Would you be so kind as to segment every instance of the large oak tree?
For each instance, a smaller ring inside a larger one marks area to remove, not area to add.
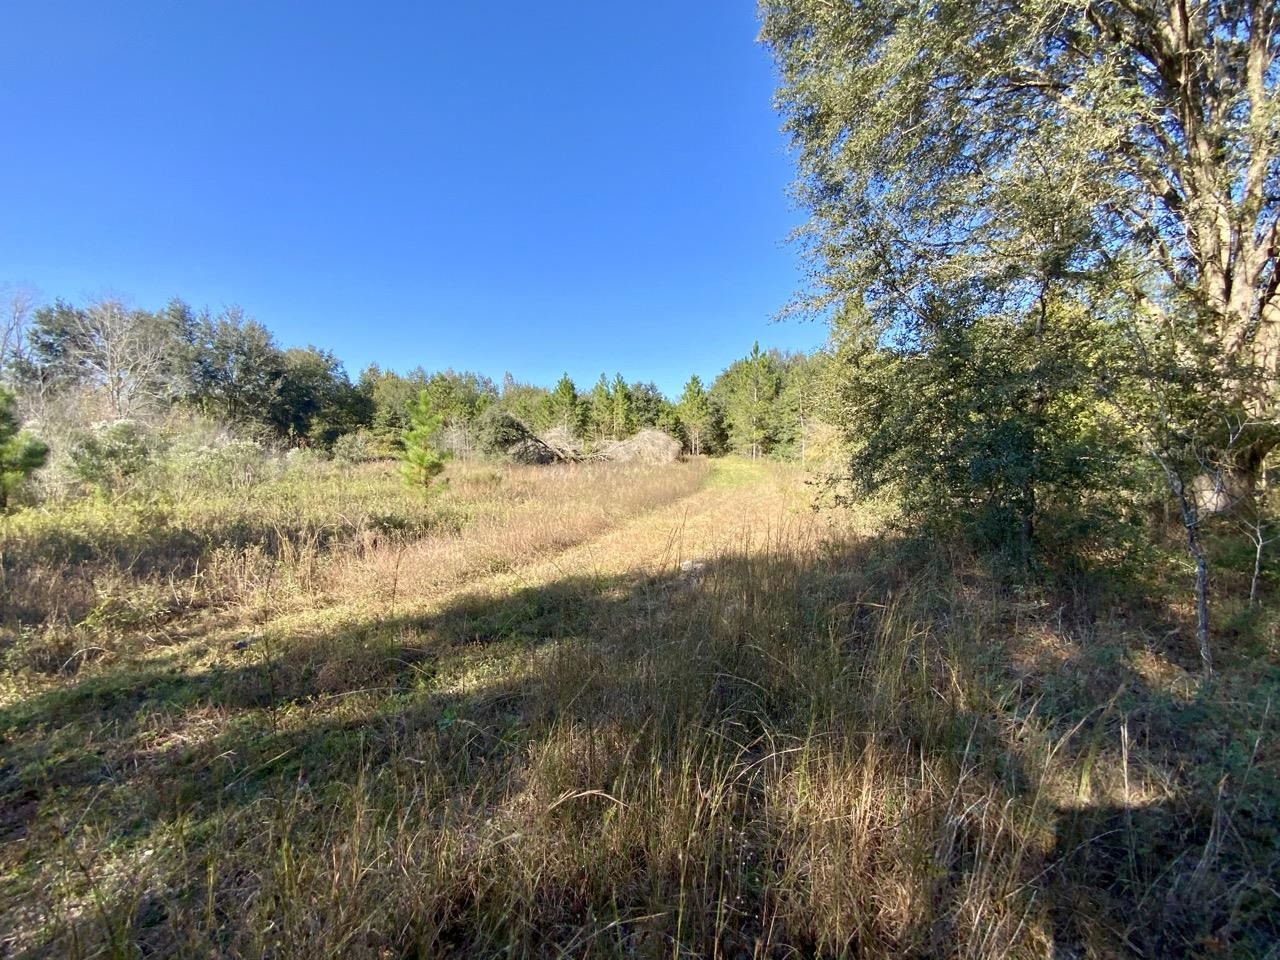
[[[763,38],[775,54],[783,78],[778,100],[799,155],[801,196],[813,212],[806,234],[817,280],[801,307],[865,310],[877,328],[909,337],[928,324],[931,303],[961,291],[996,311],[1025,310],[1067,291],[1081,297],[1122,290],[1154,324],[1191,314],[1194,343],[1183,348],[1212,358],[1227,392],[1253,418],[1271,411],[1280,359],[1280,277],[1277,272],[1277,215],[1280,210],[1280,114],[1276,100],[1279,13],[1273,0],[1187,3],[1180,0],[945,0],[928,4],[890,0],[762,0]],[[1251,469],[1275,440],[1260,430],[1238,449]]]

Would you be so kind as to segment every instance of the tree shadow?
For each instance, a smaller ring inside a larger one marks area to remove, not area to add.
[[[481,823],[509,798],[532,756],[576,728],[605,743],[620,730],[665,764],[680,764],[691,731],[728,743],[743,773],[733,809],[748,853],[781,743],[809,743],[811,751],[856,752],[872,740],[907,762],[913,757],[968,771],[996,809],[1013,804],[1053,826],[1053,840],[1033,850],[967,816],[942,817],[948,840],[934,851],[930,908],[901,930],[865,931],[838,946],[810,930],[765,922],[780,911],[776,881],[791,869],[785,844],[751,866],[739,857],[706,866],[697,884],[638,849],[616,864],[618,875],[646,875],[646,884],[613,890],[612,914],[571,880],[548,878],[539,893],[545,914],[538,926],[502,934],[530,953],[576,949],[577,925],[593,928],[592,950],[614,943],[619,954],[645,955],[649,945],[730,956],[857,955],[876,942],[895,944],[900,955],[949,956],[960,936],[965,894],[993,861],[1006,865],[1010,892],[1042,919],[1056,955],[1188,956],[1220,945],[1248,949],[1280,935],[1274,911],[1276,813],[1256,786],[1226,794],[1177,765],[1209,762],[1196,751],[1213,737],[1238,747],[1207,703],[1177,703],[1121,659],[1102,662],[1111,702],[1092,684],[1064,684],[1055,697],[1044,694],[1060,663],[1037,664],[1038,686],[997,663],[973,671],[969,695],[941,703],[907,697],[872,707],[849,698],[880,695],[865,679],[895,616],[909,616],[932,631],[939,648],[900,651],[907,672],[930,673],[959,612],[933,600],[904,613],[921,574],[861,548],[796,557],[727,555],[692,569],[609,577],[573,576],[496,596],[475,592],[428,616],[372,614],[360,623],[299,635],[263,638],[192,670],[173,658],[110,667],[1,710],[0,845],[25,844],[30,857],[54,857],[59,822],[41,820],[60,801],[108,794],[94,823],[103,846],[139,846],[175,824],[250,813],[264,800],[336,796],[369,778],[411,776],[414,764],[429,763],[442,806]],[[1087,799],[1036,810],[1039,767],[1009,736],[1010,724],[1033,712],[1047,739],[1082,763],[1109,762],[1122,715],[1134,742],[1157,741],[1175,788],[1174,799],[1127,806]],[[381,933],[393,952],[491,952],[494,941],[482,892],[459,891],[445,921],[399,920]],[[172,874],[150,899],[126,905],[129,938],[158,954],[199,902],[201,876]],[[621,921],[653,911],[647,896],[720,917],[706,940],[661,920]],[[152,743],[157,718],[216,716],[212,735]],[[589,774],[576,785],[579,796],[613,796],[620,788],[604,774]],[[235,907],[219,901],[218,923],[236,929]],[[656,775],[642,766],[627,773],[631,783]]]

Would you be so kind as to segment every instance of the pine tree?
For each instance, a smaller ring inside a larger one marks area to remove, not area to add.
[[[775,438],[776,404],[781,384],[776,359],[772,354],[761,351],[757,341],[749,356],[732,364],[717,380],[713,388],[727,424],[731,444],[741,452],[755,459],[768,453]]]
[[[700,455],[711,424],[712,410],[708,396],[699,377],[695,374],[688,380],[676,409],[678,419],[688,438],[690,452],[694,455]]]
[[[619,372],[615,378],[611,392],[612,400],[612,412],[611,419],[613,439],[618,440],[623,439],[632,433],[633,426],[633,403],[630,389]]]
[[[14,394],[0,388],[0,513],[7,511],[12,493],[37,469],[45,464],[48,454],[48,445],[21,431]]]
[[[545,397],[545,420],[549,426],[560,427],[574,436],[579,436],[583,429],[583,422],[585,411],[573,381],[566,372],[560,379],[555,388]]]
[[[416,401],[411,402],[408,408],[409,424],[402,434],[403,450],[401,454],[400,474],[407,485],[425,494],[430,492],[434,480],[444,469],[445,456],[436,448],[436,440],[442,428],[442,418],[434,412],[434,407],[428,391],[422,389]]]
[[[602,373],[600,379],[593,388],[590,398],[589,417],[589,425],[591,437],[594,441],[599,442],[611,434],[613,417],[613,397],[606,376]]]
[[[783,385],[778,399],[776,422],[779,443],[786,447],[790,456],[798,458],[802,464],[809,460],[809,441],[820,420],[818,413],[823,394],[823,379],[826,373],[827,354],[816,353],[812,355],[799,354],[786,358],[782,374]]]

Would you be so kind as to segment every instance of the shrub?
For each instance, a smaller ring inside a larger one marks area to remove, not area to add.
[[[24,432],[20,432],[15,399],[11,393],[0,389],[0,512],[7,511],[11,497],[34,471],[45,464],[48,456],[48,446]]]
[[[391,455],[392,451],[370,431],[363,429],[339,436],[335,441],[332,448],[333,460],[343,463],[353,464],[385,459]]]
[[[322,450],[311,447],[295,447],[288,450],[285,456],[285,465],[289,470],[306,471],[327,466],[331,460]]]
[[[154,464],[157,456],[162,451],[163,442],[144,425],[134,420],[118,420],[93,425],[90,430],[75,437],[68,452],[69,460],[68,472],[75,481],[85,488],[106,495],[114,495],[126,491],[134,482],[136,478]]]
[[[182,450],[173,455],[168,463],[175,490],[208,493],[230,493],[239,492],[267,481],[279,472],[279,463],[257,442],[247,439],[231,439]]]
[[[532,434],[528,427],[520,420],[509,412],[492,406],[481,417],[478,423],[477,434],[478,447],[483,454],[489,457],[502,457],[514,446],[531,438]]]

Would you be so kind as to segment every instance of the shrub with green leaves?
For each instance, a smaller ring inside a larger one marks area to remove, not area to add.
[[[141,423],[131,420],[119,420],[97,424],[74,440],[69,451],[69,472],[76,481],[87,489],[106,495],[115,495],[128,489],[140,474],[153,465],[163,446],[162,440]]]
[[[519,418],[504,409],[492,407],[481,416],[478,425],[478,447],[484,455],[493,458],[501,458],[515,445],[532,437],[532,432]]]
[[[45,464],[48,456],[48,446],[20,429],[21,425],[18,417],[15,396],[10,392],[0,389],[0,512],[7,512],[11,497],[33,472]]]
[[[232,493],[245,490],[267,481],[279,472],[279,463],[256,441],[244,438],[235,438],[191,448],[175,450],[168,464],[175,492],[189,491],[203,493]]]
[[[1071,541],[1083,541],[1088,530],[1101,523],[1113,532],[1112,516],[1121,492],[1128,489],[1121,459],[1126,438],[1100,401],[1097,389],[1102,363],[1121,349],[1104,325],[1081,310],[1058,304],[1042,329],[1017,317],[977,319],[948,315],[920,342],[891,347],[870,343],[856,331],[842,331],[835,360],[843,374],[837,396],[845,438],[851,448],[850,473],[861,495],[886,487],[900,494],[905,521],[935,534],[960,534],[977,545],[1027,564],[1034,556],[1062,558]]]
[[[338,462],[348,464],[364,463],[387,458],[389,452],[386,445],[369,430],[361,429],[341,436],[336,439],[332,448],[333,459]]]

